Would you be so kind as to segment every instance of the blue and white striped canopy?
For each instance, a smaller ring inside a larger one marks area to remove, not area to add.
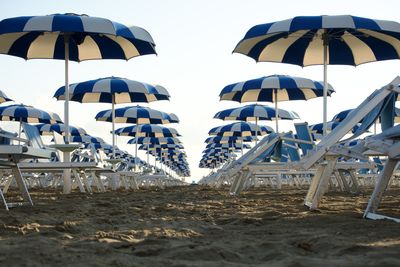
[[[138,56],[150,54],[156,54],[154,41],[148,32],[139,27],[128,27],[121,24],[104,18],[92,17],[86,15],[66,14],[55,14],[43,16],[27,16],[4,19],[0,23],[0,54],[6,54],[21,57],[25,59],[32,59],[36,58],[45,59],[65,59],[64,40],[64,36],[69,36],[69,60],[76,61],[81,61],[93,59],[129,59]]]
[[[96,149],[111,150],[113,149],[112,145],[111,145],[107,143],[84,143],[85,148],[94,147]]]
[[[139,124],[141,125],[136,125],[120,128],[116,130],[115,129],[115,134],[122,136],[136,136],[136,132],[139,137],[174,137],[181,136],[177,131],[176,129],[162,126],[163,125],[145,124]]]
[[[306,78],[283,75],[272,75],[232,84],[225,86],[220,93],[220,100],[230,100],[240,102],[270,102],[296,100],[306,100],[323,96],[323,82],[314,81]],[[329,83],[327,92],[329,96],[335,91]],[[275,97],[275,91],[276,93],[276,100]]]
[[[98,137],[96,137],[88,135],[82,135],[84,136],[76,135],[72,135],[71,138],[71,142],[86,143],[105,143],[105,142],[102,138]]]
[[[396,22],[364,18],[347,15],[326,16],[301,16],[281,21],[258,25],[251,28],[237,45],[233,52],[244,54],[258,61],[288,63],[303,66],[315,65],[324,63],[324,39],[328,47],[327,64],[340,65],[358,65],[363,63],[400,58],[400,24]]]
[[[32,123],[58,123],[62,122],[60,118],[56,113],[44,111],[33,107],[20,104],[4,106],[0,106],[0,120],[5,121],[16,121]]]
[[[265,135],[265,134],[274,132],[274,131],[271,127],[267,126],[256,125],[248,122],[237,122],[229,124],[212,128],[208,133],[209,135],[228,136],[243,136],[241,137],[250,136],[256,136]]]
[[[183,145],[181,144],[168,144],[164,143],[162,144],[147,144],[139,146],[138,150],[154,150],[159,151],[165,149],[171,149],[175,148],[184,149]]]
[[[246,149],[250,149],[251,147],[251,146],[247,144],[233,143],[223,143],[225,144],[217,143],[211,143],[206,145],[207,150],[209,148],[219,149],[218,148],[234,150],[237,149],[242,149],[240,148]]]
[[[61,123],[56,123],[50,124],[44,123],[46,124],[39,124],[34,126],[38,128],[38,129],[41,135],[50,135],[54,133],[52,132],[56,132],[60,134],[65,135],[65,131],[66,129],[65,124]],[[87,135],[87,133],[84,129],[79,127],[69,126],[69,131],[72,137],[73,136]]]
[[[6,94],[2,91],[0,89],[0,103],[3,103],[9,101],[13,101],[12,99],[8,98]]]
[[[219,112],[215,114],[214,118],[218,119],[227,120],[255,121],[258,120],[269,120],[276,119],[276,109],[263,105],[253,104],[252,105],[248,105],[240,107],[228,109]],[[288,111],[279,108],[278,116],[279,114],[279,119],[290,120],[299,119],[299,115],[297,113]]]
[[[71,83],[69,92],[70,96],[70,100],[83,103],[112,103],[114,98],[114,104],[124,103],[143,102],[147,103],[159,100],[168,100],[170,96],[168,92],[164,87],[157,85],[153,85],[124,78],[114,77],[109,77],[105,78],[101,78],[73,84]],[[65,86],[58,88],[54,96],[58,100],[65,100]]]
[[[255,141],[256,138],[251,136],[242,137],[232,136],[210,136],[212,137],[208,137],[205,141],[205,143],[209,144],[212,143],[235,143],[246,142],[250,142]]]
[[[321,134],[323,133],[323,123],[316,123],[318,124],[309,125],[310,130],[314,133]],[[335,121],[331,121],[327,122],[327,131],[329,132],[336,128],[340,123],[341,122]],[[357,125],[353,127],[352,131],[353,133],[357,131],[358,127]]]
[[[154,144],[158,145],[165,144],[181,144],[181,142],[178,138],[168,137],[162,137],[158,138],[152,137],[140,137],[136,138],[137,137],[130,139],[128,142],[128,144],[137,144],[135,143],[142,144]]]
[[[345,110],[338,113],[332,118],[332,121],[335,121],[340,122],[344,120],[353,109],[347,109],[349,110]],[[394,121],[395,123],[399,123],[400,121],[400,110],[399,108],[395,108],[394,110],[395,112],[394,117]],[[379,119],[380,121],[380,116]],[[361,121],[360,122],[361,124]]]
[[[178,123],[179,121],[178,117],[172,113],[170,114],[152,109],[147,107],[137,106],[127,107],[115,109],[115,123],[124,123],[147,124],[157,124]],[[95,118],[99,121],[105,121],[112,122],[112,110],[106,110],[98,113]]]

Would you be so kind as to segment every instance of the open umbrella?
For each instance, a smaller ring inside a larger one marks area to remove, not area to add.
[[[237,45],[233,52],[244,54],[258,61],[290,63],[302,66],[317,65],[324,64],[324,98],[323,121],[325,127],[327,120],[327,97],[328,93],[327,74],[327,64],[342,65],[352,65],[356,66],[363,63],[400,58],[400,24],[392,21],[377,20],[347,15],[325,16],[301,16],[281,21],[257,25],[251,28]]]
[[[177,131],[176,129],[168,127],[168,128],[161,125],[149,124],[141,124],[139,125],[134,125],[121,128],[120,128],[114,131],[116,135],[125,136],[133,136],[135,137],[137,132],[139,137],[176,137],[181,136]]]
[[[112,103],[112,144],[115,145],[114,121],[115,113],[115,104],[124,103],[144,102],[147,103],[159,100],[168,100],[170,96],[168,92],[164,87],[157,85],[153,85],[124,78],[114,77],[108,77],[72,84],[70,85],[69,96],[70,100],[82,103]],[[56,91],[54,97],[60,100],[65,100],[65,85]]]
[[[226,136],[239,136],[243,137],[248,136],[259,136],[274,132],[272,128],[268,126],[261,126],[246,122],[236,122],[230,124],[216,127],[212,128],[208,133],[209,135]]]
[[[275,111],[277,115],[276,117],[281,117],[280,111],[278,108],[278,102],[282,101],[303,100],[308,100],[314,98],[323,96],[323,84],[320,82],[311,80],[306,78],[283,75],[272,75],[268,76],[228,85],[223,88],[220,94],[220,100],[230,100],[240,102],[270,102],[275,103]],[[327,94],[330,95],[334,92],[333,88],[328,84],[329,89]],[[278,131],[278,121],[276,121],[276,128]]]
[[[278,119],[291,120],[298,119],[300,118],[297,113],[288,111],[275,107],[275,109],[269,107],[264,105],[252,104],[253,105],[248,105],[241,107],[233,108],[221,111],[215,114],[214,118],[225,120],[255,121],[257,126],[259,120],[269,120],[276,119],[276,132],[278,132]]]
[[[161,111],[155,110],[150,108],[137,105],[138,106],[120,108],[115,110],[115,114],[114,121],[117,123],[134,123],[138,125],[143,124],[157,124],[178,123],[179,121],[178,117],[174,114],[169,114]],[[110,110],[100,111],[95,117],[97,121],[105,121],[112,122],[112,111]],[[137,157],[137,143],[135,149],[135,157]]]
[[[57,59],[65,61],[65,95],[69,95],[69,75],[68,68],[69,60],[80,62],[80,61],[96,59],[121,59],[128,60],[134,57],[150,54],[156,54],[154,41],[148,32],[141,28],[132,26],[128,27],[116,22],[102,18],[68,13],[66,14],[57,14],[42,16],[27,16],[4,19],[0,23],[0,54],[6,54],[28,59]],[[70,193],[71,187],[70,170],[64,171],[64,193]],[[64,114],[64,119],[67,129],[69,129],[69,98],[65,96]],[[69,159],[70,153],[66,152],[63,159]],[[69,132],[66,130],[66,141],[69,142]]]
[[[80,61],[96,59],[121,59],[128,60],[134,57],[149,54],[155,54],[155,45],[153,40],[149,33],[143,29],[138,27],[128,27],[116,22],[111,21],[103,18],[68,13],[66,14],[57,14],[42,16],[27,16],[4,19],[0,23],[0,53],[21,57],[25,59],[56,59],[65,60],[65,95],[69,95],[68,66],[69,60],[80,62]],[[65,123],[68,129],[69,123],[68,110],[69,108],[67,96],[65,99]],[[69,135],[67,131],[65,139],[69,140]]]
[[[0,109],[0,121],[15,121],[19,122],[19,136],[21,136],[21,128],[22,122],[35,123],[58,123],[62,122],[59,116],[55,113],[45,111],[29,106],[21,104],[15,104],[17,105],[1,106]]]
[[[57,133],[65,136],[66,130],[66,125],[62,123],[55,123],[51,124],[45,123],[41,123],[43,124],[38,124],[34,126],[38,128],[38,129],[41,135],[50,135],[54,132],[58,132]],[[75,127],[70,125],[68,131],[72,137],[73,136],[87,135],[87,133],[84,129],[79,127]]]

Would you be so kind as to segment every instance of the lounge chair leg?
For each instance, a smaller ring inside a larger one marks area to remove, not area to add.
[[[351,191],[350,188],[349,184],[343,172],[339,170],[338,173],[344,187],[344,189],[346,192],[350,192]]]
[[[134,190],[138,190],[139,188],[136,178],[136,176],[133,176],[132,179],[132,187]]]
[[[85,172],[81,172],[77,174],[81,177],[81,178],[88,192],[88,193],[92,193],[92,191],[91,187],[87,178],[87,176]]]
[[[97,187],[99,192],[105,192],[105,188],[101,180],[100,176],[99,176],[95,174],[97,173],[93,172],[91,173],[94,181],[96,181]]]
[[[370,199],[367,207],[364,213],[364,218],[368,218],[368,214],[371,213],[375,213],[377,210],[379,206],[382,199],[384,193],[387,187],[394,170],[396,166],[398,161],[394,159],[390,158],[389,158],[386,163],[381,173],[379,174],[378,179],[373,192]]]
[[[12,183],[14,179],[14,177],[13,176],[9,176],[7,180],[3,189],[3,193],[6,194],[7,194],[8,190]]]
[[[280,173],[278,173],[276,177],[277,187],[276,185],[277,189],[281,189],[282,187],[282,174]]]
[[[351,176],[352,186],[352,191],[357,194],[361,192],[360,184],[359,183],[356,175],[354,170],[350,170],[349,172],[350,178]]]
[[[0,188],[0,196],[2,200],[6,210],[8,211],[9,209],[7,203],[3,194],[2,190]]]
[[[18,167],[16,166],[17,167],[12,167],[12,172],[14,176],[17,183],[19,189],[23,197],[24,201],[30,203],[33,207],[33,203],[27,188],[22,176],[22,175]]]
[[[236,188],[234,192],[234,195],[238,195],[243,191],[244,185],[244,184],[248,179],[251,175],[251,173],[250,171],[246,171],[241,174],[243,175],[240,175]]]
[[[74,178],[75,176],[75,181],[77,184],[79,188],[81,193],[85,193],[85,190],[79,175],[78,174],[76,170],[73,170]]]
[[[322,173],[325,171],[323,170],[327,167],[326,166],[322,164],[320,165],[319,165],[314,176],[311,181],[306,197],[304,203],[304,205],[310,208],[311,207],[311,203],[321,179]]]
[[[320,177],[316,180],[318,180],[316,184],[315,183],[316,189],[310,199],[306,199],[305,205],[309,207],[311,209],[309,210],[314,210],[318,208],[319,203],[327,189],[328,189],[328,182],[333,172],[337,159],[336,157],[327,157],[327,162],[323,167],[320,172]],[[307,193],[307,197],[311,197],[308,195]],[[314,178],[313,181],[314,183]]]

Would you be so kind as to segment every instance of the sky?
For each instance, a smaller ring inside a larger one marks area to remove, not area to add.
[[[235,0],[164,0],[128,1],[71,0],[67,1],[35,0],[0,0],[0,19],[20,16],[43,15],[58,13],[74,13],[106,18],[130,26],[138,26],[147,30],[152,36],[156,44],[157,56],[151,55],[134,58],[128,61],[120,60],[104,60],[86,61],[79,63],[71,62],[69,72],[70,84],[103,77],[116,76],[153,84],[160,84],[168,90],[171,96],[170,101],[153,102],[147,105],[154,109],[175,113],[180,119],[180,123],[168,125],[178,130],[185,148],[192,174],[186,181],[198,180],[211,170],[197,168],[205,146],[204,140],[208,137],[209,128],[229,123],[212,118],[220,110],[246,105],[228,101],[220,102],[218,96],[223,87],[229,84],[274,74],[282,74],[308,78],[319,81],[323,79],[323,66],[298,67],[294,65],[278,63],[258,63],[246,56],[231,53],[235,46],[252,26],[291,18],[295,16],[326,15],[340,15],[347,14],[376,19],[400,21],[400,2],[396,0],[374,1],[368,0],[306,1],[284,0],[276,1],[254,0],[245,1]],[[64,117],[63,102],[52,98],[55,91],[64,84],[64,62],[59,60],[27,60],[6,55],[0,55],[0,89],[16,102],[55,112]],[[393,60],[365,64],[357,67],[349,66],[328,66],[328,80],[337,92],[328,101],[328,119],[343,109],[354,108],[375,90],[390,82],[400,73],[400,60]],[[112,124],[105,122],[96,122],[94,118],[98,111],[111,108],[109,104],[70,102],[70,124],[85,128],[89,134],[102,137],[111,144],[110,128]],[[310,124],[322,122],[322,98],[305,101],[279,102],[279,108],[295,111],[300,115],[302,121],[306,121]],[[118,146],[134,154],[134,147],[126,144],[128,137],[118,137]],[[16,123],[0,122],[0,127],[9,130],[17,129]],[[280,123],[280,130],[292,130],[292,122],[285,121]],[[262,122],[273,127],[275,122]],[[145,159],[144,152],[138,155]],[[129,105],[120,104],[117,108]],[[117,127],[127,126],[118,123]]]

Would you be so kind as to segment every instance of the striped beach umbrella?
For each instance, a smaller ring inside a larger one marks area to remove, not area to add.
[[[179,121],[178,117],[172,113],[170,114],[156,110],[147,107],[137,106],[133,106],[131,107],[127,107],[115,109],[115,123],[133,123],[138,125],[143,124],[159,124],[178,123]],[[94,118],[98,121],[103,121],[112,122],[112,117],[111,110],[105,110],[98,113]]]
[[[70,100],[85,103],[111,103],[112,109],[111,108],[112,116],[112,144],[115,145],[115,136],[114,132],[115,128],[114,119],[114,114],[115,104],[141,102],[147,103],[159,100],[169,100],[170,95],[164,87],[157,85],[153,85],[124,78],[114,77],[108,77],[72,84],[70,85],[69,96]],[[60,100],[65,100],[65,85],[56,91],[54,97]]]
[[[168,128],[161,125],[149,124],[142,124],[138,125],[134,125],[117,129],[116,131],[115,129],[115,134],[122,136],[136,136],[136,134],[140,137],[176,137],[181,136],[177,131],[176,129],[168,127]]]
[[[52,135],[53,133],[54,132],[58,132],[57,133],[65,136],[66,130],[66,125],[62,123],[54,123],[52,124],[44,123],[42,124],[38,124],[34,126],[38,128],[38,129],[41,135]],[[69,132],[71,136],[76,136],[87,135],[87,133],[84,129],[79,127],[69,126]]]
[[[178,123],[179,121],[178,117],[174,114],[170,114],[156,110],[150,108],[137,105],[138,106],[127,107],[115,109],[115,116],[114,121],[117,123],[134,123],[138,125],[143,124],[157,124]],[[99,121],[105,121],[112,122],[112,110],[106,110],[98,113],[95,118]],[[135,147],[135,155],[137,158],[137,144]]]
[[[349,109],[340,112],[333,116],[332,121],[340,122],[344,120],[353,109]],[[395,107],[393,117],[394,123],[400,123],[400,109]],[[376,134],[376,123],[378,122],[375,122],[374,125],[374,134]],[[380,116],[379,119],[379,123],[381,119],[381,117]],[[362,122],[361,120],[360,123]]]
[[[60,118],[56,113],[44,111],[33,107],[21,104],[14,104],[16,105],[2,106],[0,108],[0,120],[5,121],[14,121],[32,123],[60,123],[62,122]]]
[[[247,122],[236,122],[230,124],[216,127],[212,128],[208,133],[209,135],[226,136],[239,136],[243,137],[248,136],[259,136],[274,132],[272,128],[268,126],[262,126]]]
[[[311,132],[319,134],[323,134],[323,123],[316,123],[318,124],[309,125],[309,130],[310,128]],[[329,132],[336,128],[339,124],[340,126],[340,122],[336,121],[329,121],[327,124],[327,132]],[[354,134],[358,128],[357,124],[356,126],[353,127],[352,131]]]
[[[327,65],[351,65],[356,66],[363,63],[400,58],[400,24],[392,21],[378,20],[346,15],[331,16],[326,15],[322,16],[301,16],[281,21],[257,25],[251,28],[237,45],[233,52],[244,54],[257,61],[290,63],[301,66],[324,65],[324,100],[323,123],[327,123],[327,97],[328,93],[327,74]]]
[[[225,120],[255,121],[257,126],[259,120],[269,120],[276,119],[276,132],[278,132],[278,119],[290,120],[299,119],[298,113],[288,111],[281,109],[277,109],[277,107],[274,109],[264,105],[252,104],[253,105],[248,105],[241,107],[233,108],[224,110],[219,112],[215,114],[214,118]]]
[[[6,94],[2,91],[0,89],[0,103],[3,103],[9,101],[13,101],[12,99],[8,98]]]
[[[128,60],[134,57],[150,54],[155,54],[155,45],[153,40],[149,33],[143,29],[138,27],[128,27],[116,22],[111,21],[103,18],[68,13],[66,14],[57,14],[42,16],[27,16],[4,19],[0,23],[0,53],[21,57],[25,59],[56,59],[65,60],[65,95],[69,95],[68,64],[69,60],[80,62],[80,61],[96,59],[121,59]],[[68,98],[66,98],[65,111],[65,124],[69,127],[69,110]],[[69,134],[67,131],[66,136],[67,142],[69,139]]]
[[[242,142],[250,142],[255,140],[257,138],[250,136],[241,137],[233,136],[209,136],[205,141],[205,143],[209,144],[212,143],[230,143],[235,142],[233,143]]]
[[[168,144],[181,144],[181,142],[178,138],[168,137],[162,137],[158,138],[152,137],[139,137],[137,138],[133,138],[128,141],[128,144],[137,144],[135,143],[142,144],[153,144],[157,145]]]
[[[80,135],[78,136],[71,136],[71,140],[72,142],[85,143],[105,143],[105,142],[102,138],[98,137],[90,136],[91,135],[86,135],[80,136]]]
[[[280,109],[278,109],[278,102],[282,101],[303,100],[308,100],[314,98],[323,96],[323,83],[311,80],[306,78],[283,75],[272,75],[263,77],[242,82],[231,84],[223,88],[220,94],[220,100],[230,100],[240,102],[270,102],[275,103],[275,111],[281,118]],[[332,87],[329,85],[328,95],[330,96],[334,91]],[[278,122],[276,122],[276,126],[278,129]]]

